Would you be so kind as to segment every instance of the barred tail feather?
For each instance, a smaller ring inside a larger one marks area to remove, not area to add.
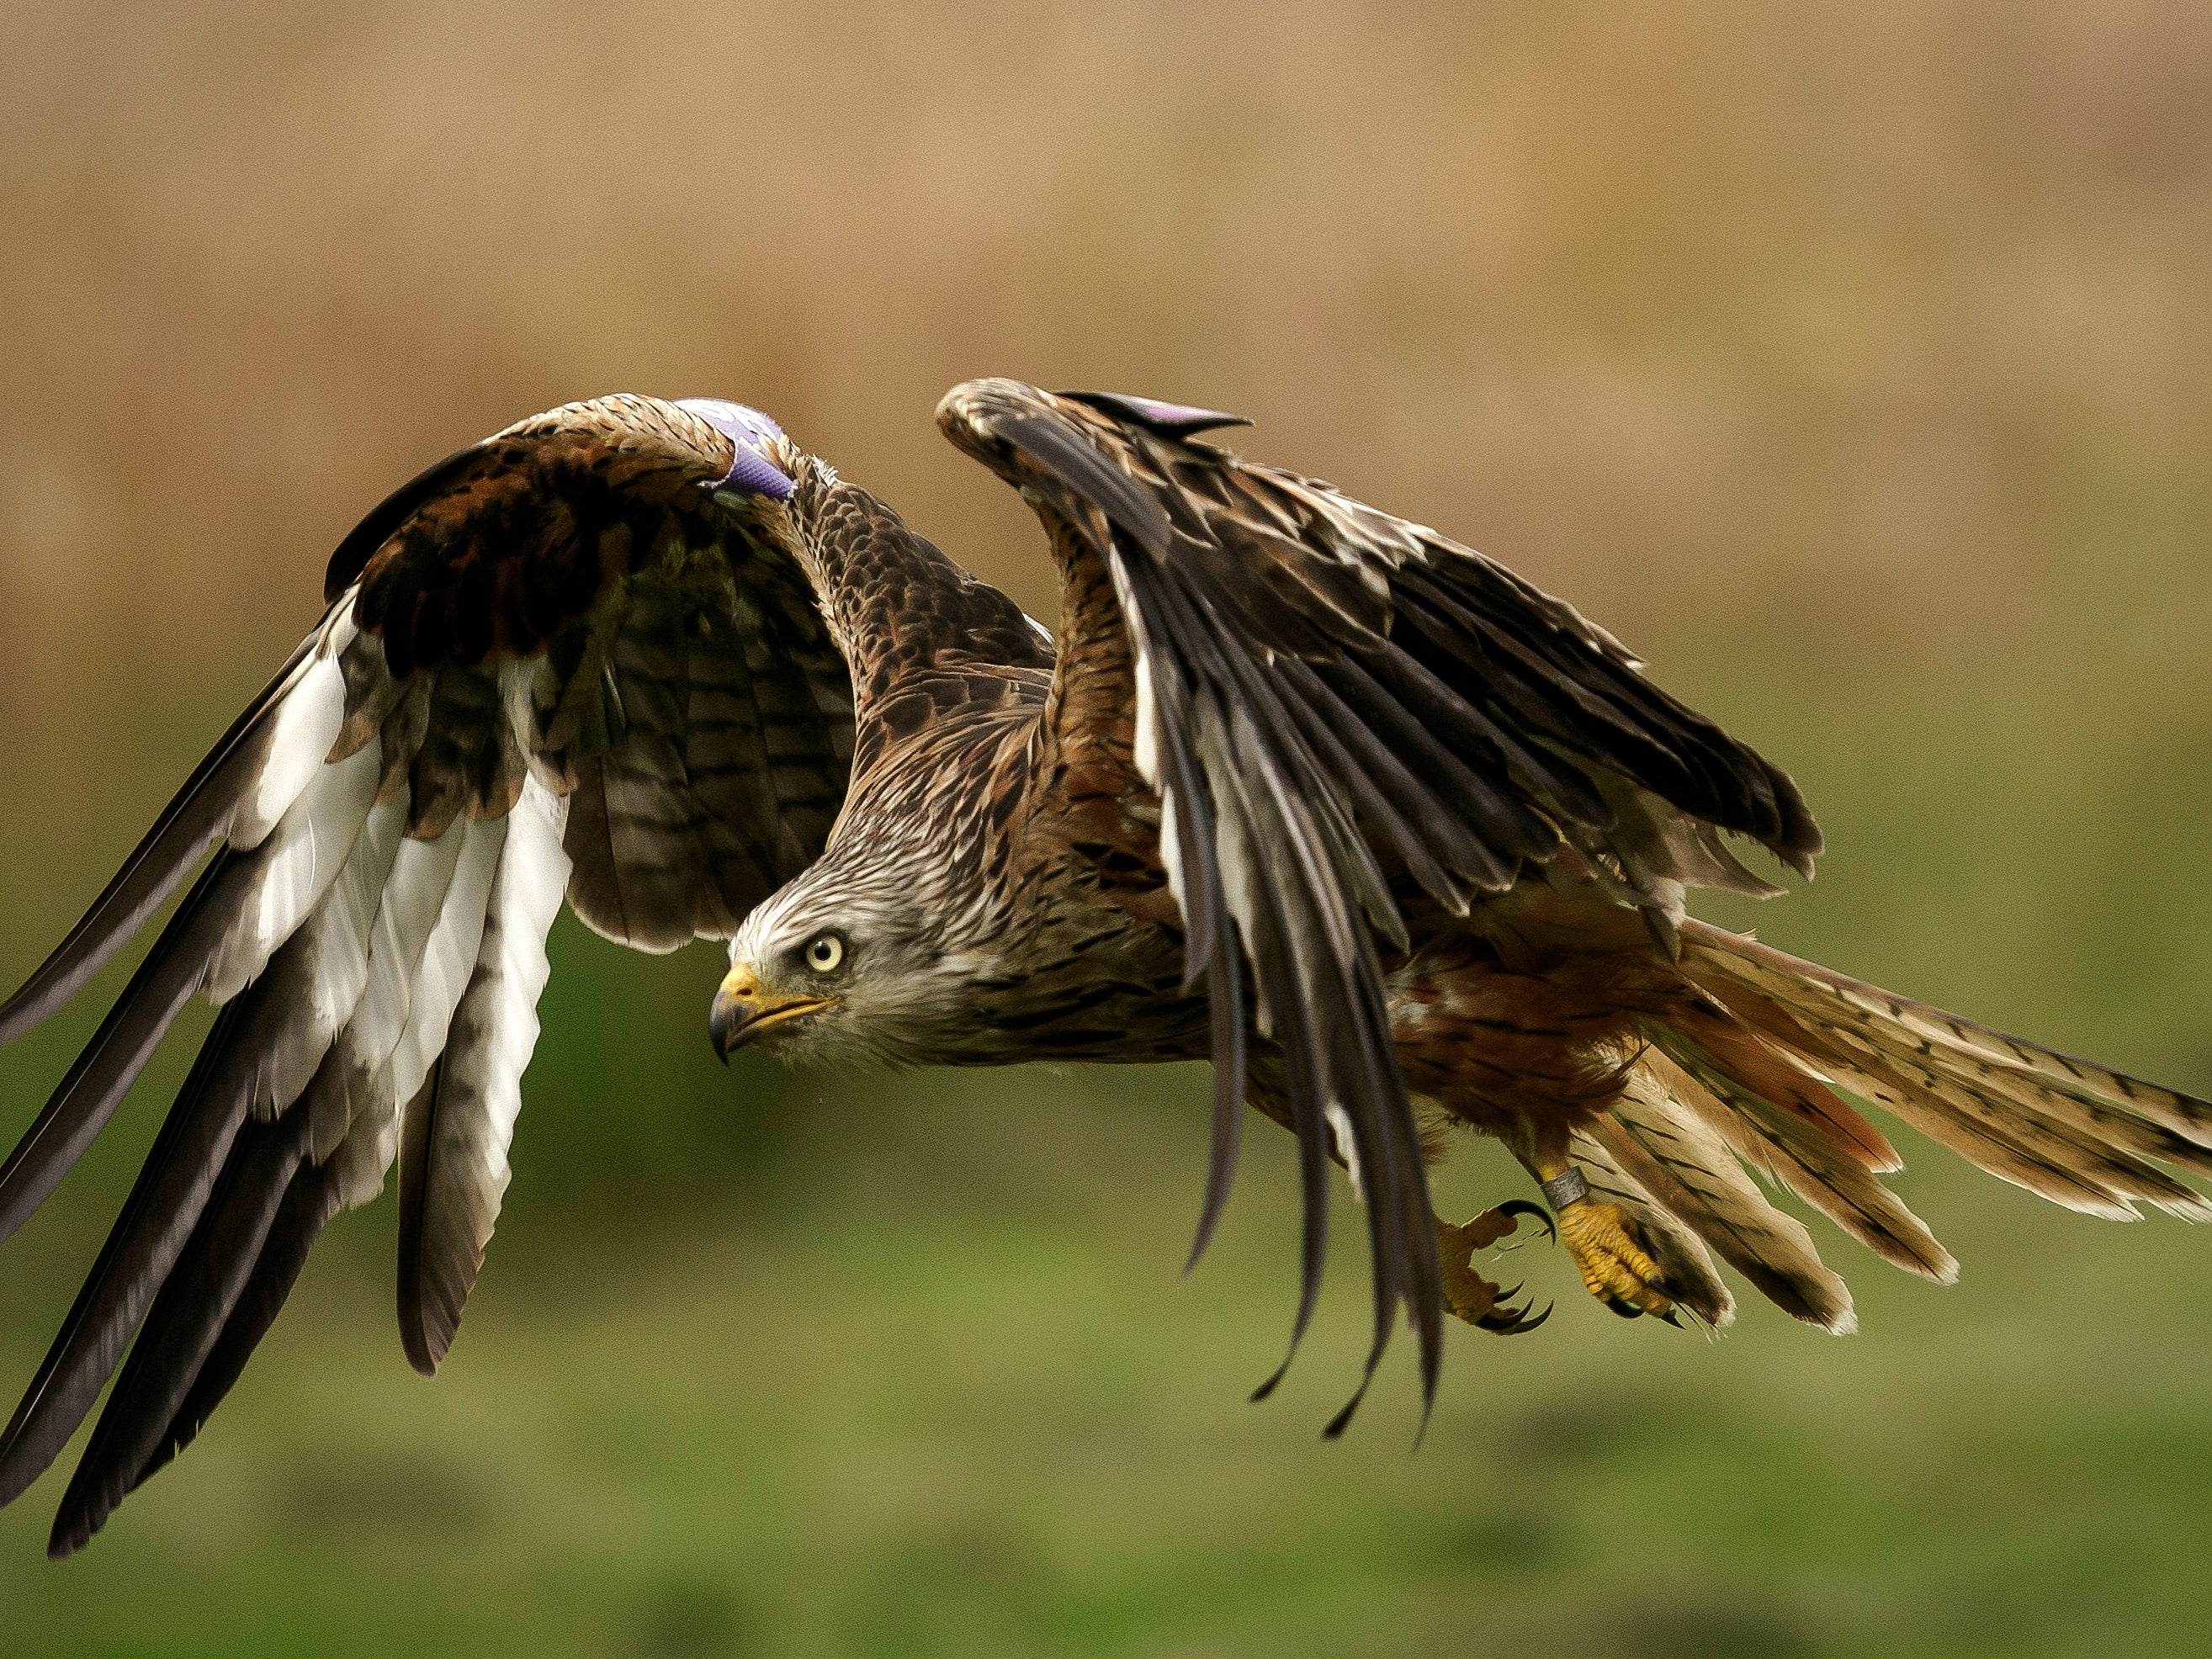
[[[2147,1158],[2212,1174],[2212,1106],[1859,983],[1746,939],[1708,929],[1685,954],[1685,967],[1717,1000],[1765,1013],[1771,1040],[1794,1044],[1811,1065],[1985,1170],[2069,1207],[2115,1219],[2136,1219],[2135,1201],[2146,1201],[2191,1219],[2212,1218],[2212,1205]]]
[[[1703,995],[1700,1004],[1645,1021],[1651,1048],[1638,1062],[1621,1116],[1649,1115],[1654,1095],[1667,1102],[1667,1123],[1697,1122],[1739,1158],[1771,1175],[1898,1265],[1942,1281],[1955,1276],[1955,1262],[1877,1176],[1897,1165],[1856,1131],[1856,1114],[1829,1112],[1837,1088],[1872,1103],[1983,1169],[2062,1206],[2112,1219],[2136,1220],[2144,1202],[2189,1220],[2212,1220],[2212,1203],[2165,1167],[2212,1175],[2212,1105],[1912,1001],[1705,924],[1687,921],[1681,928],[1681,970]]]
[[[1942,1284],[1955,1280],[1958,1265],[1919,1218],[1878,1179],[1877,1168],[1895,1168],[1894,1154],[1881,1166],[1872,1165],[1857,1152],[1817,1132],[1761,1093],[1743,1084],[1695,1040],[1655,1021],[1649,1032],[1660,1053],[1647,1060],[1667,1080],[1674,1098],[1711,1125],[1741,1158],[1816,1208],[1893,1264]]]
[[[1697,1112],[1680,1101],[1656,1068],[1639,1063],[1626,1076],[1622,1094],[1592,1125],[1591,1133],[1659,1203],[1771,1300],[1792,1316],[1841,1335],[1856,1328],[1851,1297],[1842,1279],[1823,1263],[1804,1224],[1771,1205],[1749,1177],[1729,1143]]]
[[[1662,1287],[1672,1301],[1716,1329],[1734,1322],[1735,1300],[1712,1266],[1711,1257],[1698,1234],[1630,1173],[1603,1141],[1590,1131],[1577,1131],[1571,1144],[1571,1154],[1597,1200],[1620,1205],[1634,1218],[1663,1279]]]

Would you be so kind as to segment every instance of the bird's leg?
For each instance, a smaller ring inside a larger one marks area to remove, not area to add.
[[[1628,1318],[1648,1313],[1674,1323],[1674,1304],[1663,1289],[1663,1276],[1644,1245],[1635,1221],[1620,1206],[1593,1200],[1586,1180],[1567,1157],[1564,1129],[1541,1136],[1533,1152],[1522,1152],[1523,1161],[1537,1176],[1556,1217],[1560,1238],[1574,1261],[1587,1290],[1613,1311]]]
[[[1455,1316],[1494,1334],[1510,1334],[1534,1329],[1548,1317],[1550,1307],[1533,1315],[1510,1304],[1521,1287],[1506,1290],[1475,1272],[1471,1264],[1473,1253],[1515,1231],[1520,1215],[1531,1216],[1548,1231],[1553,1231],[1550,1218],[1538,1206],[1516,1200],[1480,1213],[1462,1225],[1436,1220],[1444,1306]]]

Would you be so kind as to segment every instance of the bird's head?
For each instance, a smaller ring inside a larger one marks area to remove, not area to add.
[[[710,1014],[710,1038],[724,1060],[740,1045],[755,1042],[787,1059],[868,1059],[891,1064],[923,1063],[933,1058],[945,1035],[963,1030],[970,1006],[974,961],[969,952],[949,949],[939,917],[933,920],[926,885],[879,864],[859,878],[825,860],[749,914],[730,947],[730,969],[715,994]]]

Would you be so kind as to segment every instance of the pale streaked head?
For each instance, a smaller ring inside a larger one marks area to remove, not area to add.
[[[943,1037],[962,1031],[973,1009],[969,958],[949,957],[931,919],[921,883],[884,862],[855,871],[825,858],[748,915],[730,947],[731,969],[715,994],[709,1030],[719,1054],[753,1042],[787,1058],[869,1059],[894,1065],[926,1063]]]

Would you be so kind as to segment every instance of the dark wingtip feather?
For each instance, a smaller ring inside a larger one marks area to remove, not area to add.
[[[228,1109],[210,1110],[207,1094],[234,1034],[245,1023],[243,999],[226,1006],[198,1055],[74,1304],[0,1438],[0,1505],[13,1500],[47,1468],[82,1420],[120,1357],[123,1346],[198,1218],[243,1110],[242,1102],[228,1103]]]
[[[44,1107],[0,1168],[0,1241],[5,1241],[42,1204],[98,1135],[197,986],[208,942],[199,937],[208,926],[225,921],[219,889],[232,855],[227,853],[212,861]]]
[[[1364,1378],[1352,1396],[1332,1418],[1322,1431],[1322,1438],[1328,1442],[1342,1437],[1367,1394],[1372,1375],[1371,1370],[1368,1376]]]
[[[1219,428],[1252,425],[1251,418],[1231,413],[1168,403],[1133,395],[1095,391],[1060,391],[1053,395],[1085,404],[1092,409],[1164,435],[1182,439]]]
[[[1236,924],[1224,908],[1218,919],[1221,945],[1208,981],[1214,1079],[1207,1176],[1200,1219],[1184,1272],[1194,1269],[1207,1248],[1226,1205],[1237,1161],[1244,1105],[1247,1064],[1240,941]]]
[[[301,1163],[246,1288],[159,1443],[131,1479],[131,1490],[143,1484],[190,1444],[240,1376],[246,1363],[287,1300],[320,1232],[340,1208],[335,1165]]]
[[[0,1006],[0,1045],[37,1026],[70,999],[156,912],[222,834],[229,816],[265,759],[260,728],[299,666],[316,647],[320,629],[302,642],[194,769],[102,892],[45,961]]]
[[[443,1060],[441,1055],[403,1112],[400,1158],[400,1212],[398,1239],[397,1308],[403,1346],[411,1368],[424,1377],[434,1376],[449,1346],[453,1328],[434,1305],[424,1271],[423,1237],[427,1214],[429,1158]]]
[[[232,1146],[216,1191],[166,1279],[62,1499],[50,1539],[49,1555],[58,1558],[75,1552],[97,1532],[157,1450],[245,1291],[305,1151],[309,1115],[296,1112],[273,1122],[253,1121],[240,1132]]]

